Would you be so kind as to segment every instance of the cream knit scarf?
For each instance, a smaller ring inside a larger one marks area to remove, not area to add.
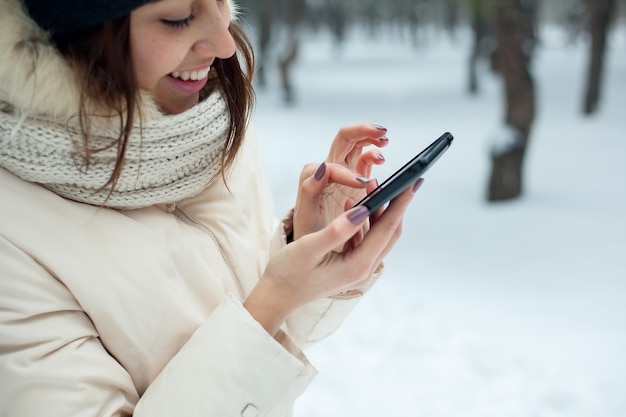
[[[134,127],[126,152],[126,161],[115,190],[109,197],[109,189],[97,192],[109,178],[113,170],[116,156],[116,147],[110,147],[119,134],[113,130],[100,130],[90,135],[90,145],[98,149],[107,148],[92,155],[89,165],[85,165],[75,145],[83,143],[80,130],[68,123],[41,117],[26,116],[20,117],[0,111],[0,166],[29,182],[39,183],[57,194],[76,201],[121,209],[134,209],[162,203],[171,203],[197,194],[205,188],[213,178],[220,167],[222,150],[226,144],[229,125],[229,115],[227,106],[220,92],[215,92],[191,109],[178,115],[166,116]]]

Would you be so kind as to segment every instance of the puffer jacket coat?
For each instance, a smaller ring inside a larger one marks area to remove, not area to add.
[[[299,348],[333,332],[358,300],[360,295],[319,300],[294,313],[274,339],[243,309],[242,302],[258,280],[271,254],[285,244],[284,225],[275,219],[270,194],[254,136],[251,132],[227,175],[228,189],[219,178],[198,196],[175,203],[128,211],[101,208],[64,199],[39,185],[23,180],[0,168],[0,417],[184,416],[189,417],[264,416],[283,417],[291,414],[294,401],[305,389],[316,372]],[[69,115],[75,107],[77,88],[69,71],[48,45],[34,55],[23,45],[41,35],[22,13],[17,0],[0,0],[0,101],[27,112]],[[37,59],[37,76],[47,82],[33,89],[34,75],[23,70],[27,60]]]

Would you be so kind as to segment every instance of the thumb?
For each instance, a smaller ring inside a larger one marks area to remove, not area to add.
[[[305,248],[302,248],[316,258],[320,258],[336,248],[341,247],[353,236],[360,231],[364,222],[370,213],[366,206],[358,206],[340,215],[324,228],[316,232],[304,236],[297,241]]]
[[[315,171],[313,175],[304,180],[302,184],[302,190],[304,197],[308,200],[313,200],[317,199],[324,189],[328,184],[330,179],[330,175],[328,167],[326,163],[322,162]]]

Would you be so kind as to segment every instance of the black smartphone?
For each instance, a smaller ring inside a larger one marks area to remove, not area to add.
[[[439,158],[451,145],[454,137],[448,132],[446,132],[407,163],[356,204],[356,206],[362,205],[366,206],[371,214],[388,202],[417,181]]]

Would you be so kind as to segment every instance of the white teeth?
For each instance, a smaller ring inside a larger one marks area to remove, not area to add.
[[[170,74],[173,78],[177,78],[181,79],[185,81],[191,80],[195,81],[197,80],[201,80],[207,77],[207,76],[210,71],[210,66],[205,69],[196,71],[185,71],[183,72],[175,71]]]

